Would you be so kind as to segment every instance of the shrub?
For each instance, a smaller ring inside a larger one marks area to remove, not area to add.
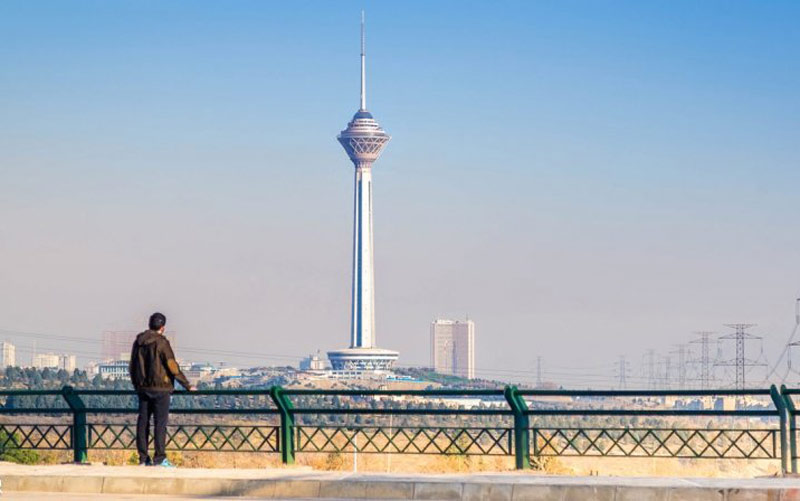
[[[0,461],[5,461],[23,464],[35,464],[39,462],[39,456],[37,451],[20,449],[19,445],[21,441],[20,437],[16,434],[10,435],[4,430],[0,430]]]

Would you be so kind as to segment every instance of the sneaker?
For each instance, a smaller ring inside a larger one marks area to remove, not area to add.
[[[157,464],[156,466],[164,467],[169,468],[175,468],[176,466],[167,459],[164,459],[162,462]]]
[[[152,465],[152,461],[151,458],[147,457],[144,461],[140,461],[139,464],[139,466],[150,466]]]

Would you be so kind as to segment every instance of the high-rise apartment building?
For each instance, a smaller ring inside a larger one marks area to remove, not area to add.
[[[474,340],[475,326],[472,320],[460,321],[438,319],[432,322],[430,331],[431,349],[431,364],[435,371],[444,374],[448,374],[470,379],[475,378],[474,347]]]
[[[0,345],[0,367],[4,368],[9,367],[16,366],[16,350],[15,345],[8,342],[2,342]]]
[[[101,339],[101,351],[103,360],[128,360],[131,352],[132,346],[139,332],[137,331],[103,331]],[[177,336],[175,332],[168,331],[164,334],[170,342],[173,350],[176,350],[177,342],[176,340]]]
[[[102,333],[102,349],[101,351],[103,360],[117,360],[122,359],[122,354],[130,354],[132,345],[137,336],[138,332],[134,331],[106,331]]]

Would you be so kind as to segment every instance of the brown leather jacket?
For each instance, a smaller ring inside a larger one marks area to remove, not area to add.
[[[173,391],[175,379],[186,389],[191,389],[191,384],[179,368],[169,342],[163,335],[151,330],[139,333],[133,345],[129,365],[129,372],[132,384],[137,391]]]

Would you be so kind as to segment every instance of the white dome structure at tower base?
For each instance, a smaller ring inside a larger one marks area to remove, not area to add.
[[[390,350],[377,348],[347,348],[328,352],[328,356],[333,370],[338,371],[388,371],[392,369],[399,356],[398,352]]]

